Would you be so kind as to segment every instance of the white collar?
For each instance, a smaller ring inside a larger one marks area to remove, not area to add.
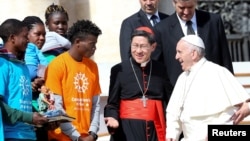
[[[184,33],[184,35],[186,35],[186,31],[185,33],[187,26],[186,25],[186,21],[184,21],[179,17],[177,13],[176,14],[182,29]],[[192,25],[195,31],[197,31],[197,27],[196,16],[196,11],[191,19],[193,25]],[[196,34],[198,34],[197,32]]]
[[[157,16],[157,19],[159,19],[159,16],[158,9],[154,14],[150,15],[152,14],[149,14],[145,13],[148,19],[150,19],[152,15],[153,15]]]
[[[199,61],[190,68],[189,72],[193,72],[197,70],[199,67],[200,69],[200,65],[201,67],[203,63],[206,62],[207,59],[204,57],[202,57]]]
[[[141,63],[141,67],[145,67],[150,60],[150,59],[145,62]]]

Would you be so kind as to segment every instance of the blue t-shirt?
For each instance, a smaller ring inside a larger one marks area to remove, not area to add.
[[[0,110],[0,141],[4,141],[4,134],[3,123],[2,118],[1,107]]]
[[[47,66],[48,64],[48,62],[44,55],[42,53],[35,44],[31,43],[28,43],[25,53],[25,63],[29,65],[33,65],[38,66],[39,64]]]
[[[11,107],[22,111],[28,112],[32,112],[32,91],[29,73],[27,67],[24,62],[20,61],[16,59],[12,59],[5,56],[4,58],[0,53],[0,86],[0,95],[3,97],[3,101]],[[14,124],[5,124],[4,122],[4,134],[5,138],[9,138],[26,139],[36,140],[36,136],[35,134],[34,127],[33,126],[26,123],[21,122],[17,122]]]

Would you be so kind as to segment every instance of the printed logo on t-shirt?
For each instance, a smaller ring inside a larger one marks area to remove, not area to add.
[[[20,80],[20,85],[22,92],[23,95],[25,96],[29,95],[29,89],[30,91],[29,87],[30,89],[30,84],[28,80],[28,78],[27,80],[25,76],[21,76],[19,82]]]
[[[90,111],[90,106],[91,100],[88,98],[82,98],[72,97],[72,102],[75,102],[76,106],[75,104],[74,110],[81,111]]]
[[[75,90],[76,88],[78,92],[85,93],[85,92],[88,88],[89,83],[88,80],[88,79],[85,74],[84,74],[80,72],[79,74],[78,72],[74,78],[74,80]]]
[[[21,99],[19,99],[19,105],[20,103],[19,108],[23,111],[32,111],[31,99],[28,98],[31,96],[30,87],[31,87],[30,82],[23,74],[22,76],[20,76],[19,82],[20,82],[19,86],[21,87],[21,92],[23,96],[23,98]]]

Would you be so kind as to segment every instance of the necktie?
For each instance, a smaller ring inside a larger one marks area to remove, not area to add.
[[[156,15],[152,15],[150,19],[151,21],[152,19],[153,25],[153,26],[158,23],[157,20],[157,16]]]
[[[188,21],[186,22],[187,28],[187,35],[194,34],[195,34],[194,29],[192,27],[192,21]]]

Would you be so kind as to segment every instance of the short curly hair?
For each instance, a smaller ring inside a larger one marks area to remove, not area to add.
[[[93,23],[89,20],[79,20],[73,24],[69,29],[67,33],[67,37],[72,44],[74,42],[76,38],[80,38],[84,40],[87,36],[88,35],[93,35],[97,37],[101,34],[102,34],[102,32],[100,28],[96,26],[97,25]]]

